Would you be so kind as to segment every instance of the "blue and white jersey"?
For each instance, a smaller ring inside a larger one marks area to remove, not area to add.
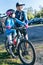
[[[24,12],[25,11],[20,11],[16,10],[16,14],[15,12],[16,16],[16,18],[21,21],[26,23],[27,25],[28,22],[26,18],[26,16]]]
[[[14,22],[13,18],[7,18],[6,22],[5,20],[6,24],[5,27],[6,25],[6,30],[5,32],[7,36],[8,35],[14,31],[15,34],[15,29],[13,30],[11,29],[14,25],[15,25]],[[8,27],[10,27],[10,29],[9,28],[7,28]]]
[[[8,18],[6,21],[6,26],[10,26],[10,27],[14,26],[14,20],[12,18]]]
[[[6,31],[6,35],[10,35],[8,34],[12,33],[13,30],[15,34],[16,31],[14,30],[16,29],[12,30],[11,28],[16,26],[17,23],[22,26],[22,25],[26,26],[26,24],[25,23],[21,21],[16,18],[15,19],[11,18],[8,18],[6,21],[6,27],[11,27],[9,28],[11,29],[7,28],[6,29],[5,33]],[[16,24],[15,25],[15,23],[16,23]]]

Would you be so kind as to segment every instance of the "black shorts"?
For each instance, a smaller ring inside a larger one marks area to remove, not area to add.
[[[22,34],[25,36],[27,34],[26,29],[21,29],[20,32]],[[18,35],[18,30],[17,33]]]

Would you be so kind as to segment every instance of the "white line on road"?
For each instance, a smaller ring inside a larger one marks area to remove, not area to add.
[[[39,24],[35,25],[30,25],[27,27],[32,27],[43,26],[43,24]]]

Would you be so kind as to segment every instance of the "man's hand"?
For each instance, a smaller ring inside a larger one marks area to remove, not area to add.
[[[28,28],[28,24],[26,24],[26,28]]]

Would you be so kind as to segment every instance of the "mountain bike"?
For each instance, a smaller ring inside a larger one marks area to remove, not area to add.
[[[22,29],[26,27],[18,27],[20,28],[16,28],[14,29],[18,30],[18,34],[14,37],[16,38],[13,38],[13,33],[12,35],[12,39],[13,43],[12,46],[12,50],[15,56],[17,54],[15,53],[19,53],[17,55],[20,59],[24,65],[34,65],[36,56],[35,55],[35,51],[33,46],[31,42],[25,38],[26,37],[22,34],[20,32],[21,28]],[[9,53],[9,43],[6,37],[5,46],[5,47],[8,53]],[[14,39],[16,39],[16,43],[15,45]],[[28,47],[26,47],[26,44],[28,44]]]

